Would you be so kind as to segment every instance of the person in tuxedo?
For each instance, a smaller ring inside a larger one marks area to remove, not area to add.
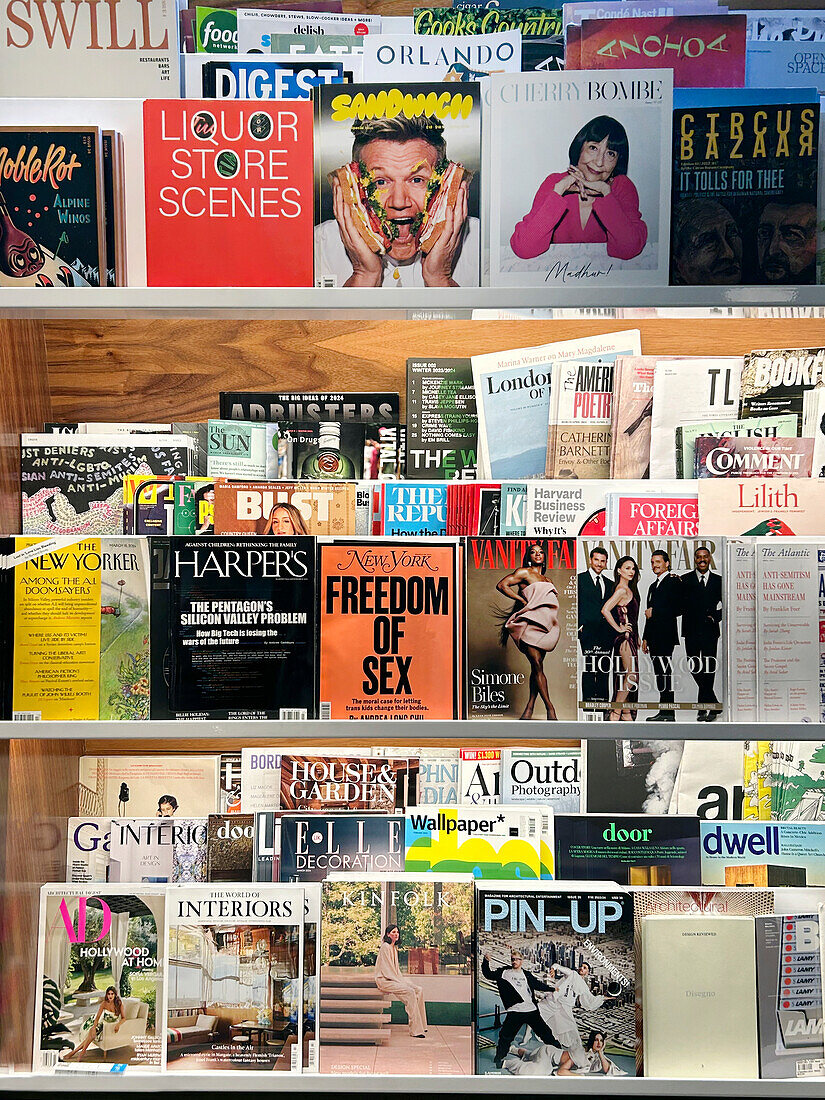
[[[608,554],[604,547],[595,547],[589,554],[589,568],[578,575],[578,634],[585,665],[581,680],[581,697],[584,702],[607,702],[610,698],[610,657],[613,638],[612,633],[602,614],[602,607],[613,593],[616,584],[606,573]]]
[[[651,567],[655,577],[648,589],[646,600],[645,621],[642,639],[642,650],[649,655],[653,666],[660,707],[658,712],[648,717],[646,721],[675,721],[675,711],[666,705],[674,702],[672,657],[679,640],[678,619],[681,612],[681,579],[671,572],[671,562],[669,554],[660,548],[651,554]]]
[[[694,550],[694,569],[681,577],[683,602],[681,631],[693,678],[697,685],[699,710],[697,721],[714,721],[719,715],[718,702],[714,689],[722,612],[722,581],[720,576],[711,570],[711,552],[705,545]]]

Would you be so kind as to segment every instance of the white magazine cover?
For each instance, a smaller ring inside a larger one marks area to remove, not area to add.
[[[744,361],[742,357],[716,357],[712,358],[695,358],[657,362],[654,369],[654,379],[650,458],[650,479],[676,478],[676,426],[689,421],[728,417],[733,421],[738,415],[741,377]]]
[[[517,73],[521,71],[521,32],[516,29],[489,34],[469,35],[401,35],[371,34],[364,37],[363,82],[430,82],[434,80],[464,81],[481,79],[495,73]]]
[[[751,540],[727,538],[725,543],[726,571],[728,579],[728,594],[726,623],[728,644],[728,700],[729,714],[738,722],[756,722],[758,718],[757,691],[757,634],[755,593],[756,589],[755,568],[755,543]]]
[[[548,429],[551,405],[551,381],[553,362],[575,360],[589,363],[614,362],[620,356],[641,354],[640,330],[628,330],[589,337],[475,356],[471,359],[478,415],[478,480],[544,477],[547,455]]]
[[[36,3],[3,3],[0,7],[0,97],[43,97],[55,100],[65,97],[138,98],[176,98],[178,93],[178,5],[175,0],[131,0],[124,2],[61,3],[56,0],[40,0]],[[90,112],[84,122],[101,120]]]
[[[559,72],[491,76],[489,89],[490,163],[490,281],[492,286],[660,286],[668,284],[672,90],[672,69]]]
[[[165,887],[151,884],[117,885],[91,884],[47,884],[41,890],[35,997],[33,1071],[84,1075],[161,1071],[164,1063],[163,1029],[165,924]]]
[[[304,889],[300,886],[258,883],[193,885],[167,891],[166,1003],[165,1008],[166,1059],[169,1072],[198,1072],[252,1070],[301,1073],[304,1018]]]
[[[825,600],[822,595],[825,582],[825,545],[793,539],[772,537],[756,541],[756,604],[758,721],[763,722],[819,722],[823,720],[823,687],[825,639],[821,624],[825,616]]]

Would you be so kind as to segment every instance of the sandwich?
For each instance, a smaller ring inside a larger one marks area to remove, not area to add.
[[[357,230],[370,249],[380,255],[386,254],[399,235],[399,221],[390,218],[378,195],[379,189],[372,174],[363,162],[354,161],[327,175],[330,183],[336,178],[341,186],[344,201],[349,204]],[[410,224],[410,232],[416,238],[419,249],[425,254],[432,248],[443,233],[447,210],[455,207],[462,181],[470,181],[472,175],[459,163],[444,159],[437,164],[427,184],[424,210],[405,222]]]

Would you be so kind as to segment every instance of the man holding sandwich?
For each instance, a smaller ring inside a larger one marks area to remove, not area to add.
[[[334,218],[318,225],[315,231],[316,282],[333,279],[336,286],[368,287],[479,286],[480,236],[478,218],[468,218],[468,190],[471,174],[447,156],[442,123],[433,117],[397,117],[357,121],[353,126],[352,162],[331,173]]]

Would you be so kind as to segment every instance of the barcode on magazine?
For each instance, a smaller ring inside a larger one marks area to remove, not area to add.
[[[58,1065],[59,1057],[59,1052],[55,1050],[41,1050],[40,1054],[41,1058],[42,1066],[45,1069],[53,1069]]]
[[[298,1060],[298,1056],[300,1049],[299,1045],[297,1043],[292,1045],[290,1052],[290,1069],[295,1072],[299,1067]]]
[[[307,708],[280,708],[279,713],[279,719],[286,721],[298,721],[307,719]]]
[[[539,819],[532,816],[526,816],[522,821],[519,827],[519,835],[527,839],[535,839],[538,834],[537,824]]]
[[[580,716],[584,721],[591,722],[602,721],[602,712],[598,711],[584,711]]]
[[[331,702],[320,702],[319,707],[319,717],[323,720],[331,720]]]
[[[14,711],[12,718],[13,721],[40,721],[42,712],[30,711]],[[55,1052],[46,1052],[50,1054]]]
[[[325,276],[320,278],[318,285],[323,288],[337,288],[337,278],[333,276]]]
[[[808,1059],[798,1060],[796,1064],[796,1077],[807,1076],[819,1076],[825,1074],[825,1058],[819,1058],[815,1059]]]

